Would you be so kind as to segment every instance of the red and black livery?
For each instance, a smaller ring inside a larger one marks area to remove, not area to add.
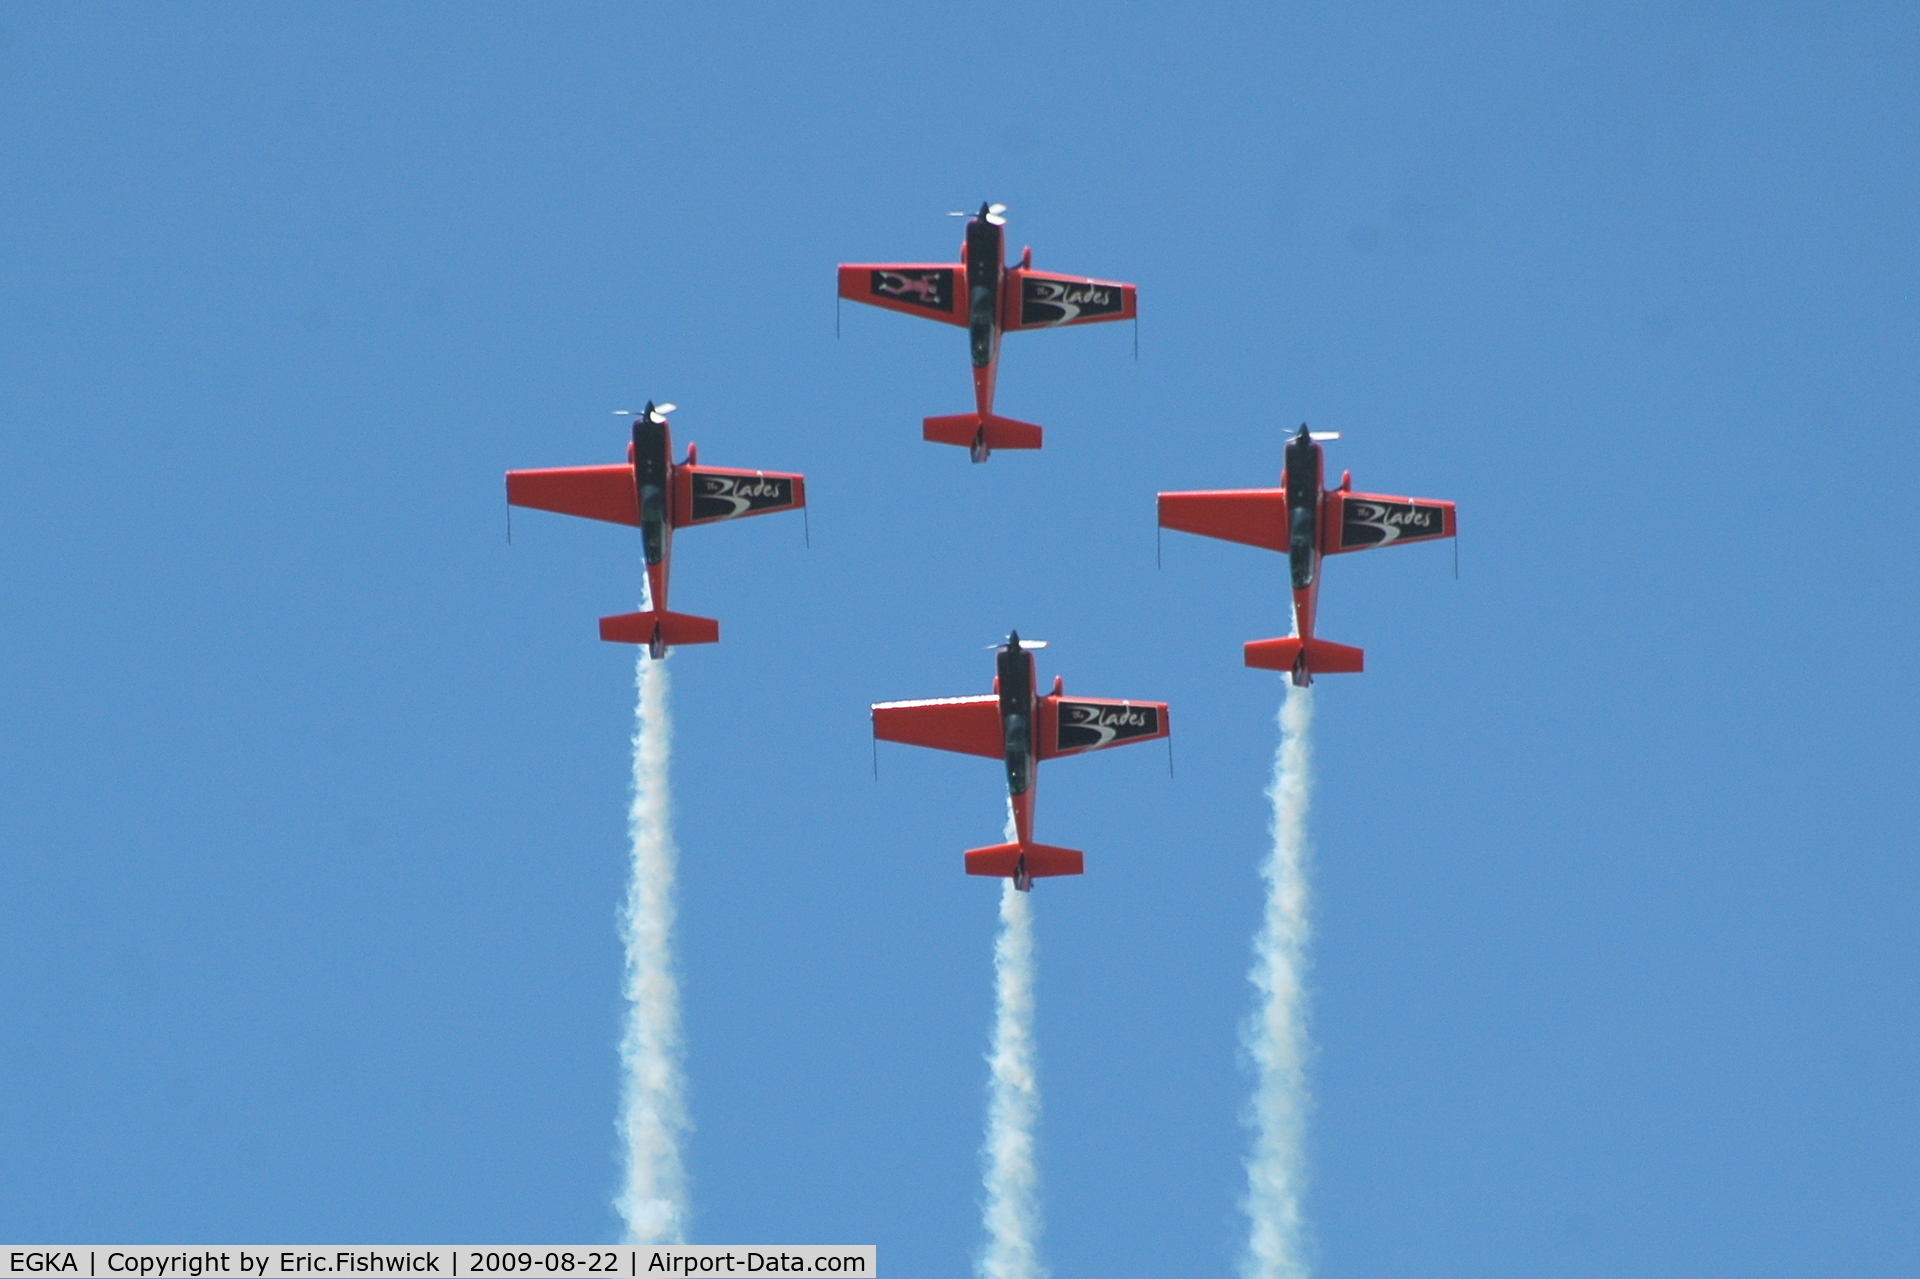
[[[1066,697],[1061,677],[1056,676],[1050,694],[1038,695],[1032,651],[1044,642],[1022,643],[1016,631],[998,651],[994,691],[991,695],[879,703],[872,706],[874,738],[1004,760],[1015,841],[966,851],[966,874],[1013,878],[1016,889],[1029,891],[1034,878],[1083,873],[1083,854],[1078,850],[1038,844],[1032,838],[1033,811],[1039,761],[1168,737],[1168,707],[1164,703]]]
[[[1247,666],[1289,672],[1294,684],[1306,687],[1314,674],[1357,673],[1363,669],[1363,650],[1314,637],[1320,564],[1322,556],[1455,537],[1454,502],[1353,492],[1349,471],[1334,491],[1324,488],[1322,440],[1336,435],[1314,436],[1304,424],[1287,444],[1280,488],[1158,494],[1158,523],[1166,527],[1270,549],[1288,554],[1293,601],[1294,634],[1287,638],[1252,641],[1245,645],[1244,659]]]
[[[1136,288],[1132,285],[1036,271],[1031,266],[1032,250],[1026,248],[1017,266],[1004,265],[1004,205],[984,204],[968,221],[959,264],[842,264],[838,269],[838,291],[843,298],[968,328],[976,403],[975,413],[924,418],[922,435],[927,441],[967,446],[974,462],[984,462],[993,449],[1039,449],[1042,441],[1042,427],[994,415],[993,404],[999,342],[1003,332],[1137,318]]]
[[[799,508],[805,506],[805,478],[798,474],[697,466],[697,450],[690,442],[684,463],[675,464],[666,412],[674,407],[649,404],[634,420],[627,464],[509,471],[505,477],[509,504],[639,527],[642,534],[649,590],[647,611],[601,618],[601,639],[647,645],[653,658],[663,658],[670,646],[719,641],[719,622],[715,619],[669,612],[666,608],[673,533],[679,528]]]

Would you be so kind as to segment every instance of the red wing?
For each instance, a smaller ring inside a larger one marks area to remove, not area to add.
[[[996,758],[1004,756],[1004,743],[997,695],[881,703],[872,705],[873,729],[876,739]]]
[[[843,264],[839,266],[839,297],[963,326],[969,323],[964,298],[966,292],[963,270],[956,264]]]
[[[1159,493],[1159,522],[1161,526],[1283,552],[1289,549],[1284,489],[1270,489]]]
[[[804,476],[794,474],[693,466],[675,467],[673,515],[673,526],[680,527],[798,508],[805,505]]]
[[[1455,506],[1454,502],[1338,491],[1327,493],[1323,519],[1322,554],[1334,554],[1389,545],[1451,537],[1455,535]]]
[[[1133,285],[1015,268],[1006,275],[1005,328],[1009,330],[1054,327],[1095,322],[1134,319],[1137,314],[1137,289]]]
[[[1166,738],[1170,730],[1167,704],[1161,703],[1072,697],[1049,695],[1041,700],[1036,757],[1042,759],[1089,752],[1115,746]]]
[[[506,477],[509,504],[635,526],[640,522],[634,468],[630,465],[599,466],[509,471]]]

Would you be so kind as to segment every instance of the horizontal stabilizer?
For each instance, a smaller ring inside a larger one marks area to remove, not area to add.
[[[719,641],[719,622],[715,619],[668,612],[641,612],[601,618],[600,635],[604,641],[654,645],[666,647],[702,643],[713,643]]]
[[[1083,874],[1083,853],[1079,850],[1036,844],[1009,843],[969,850],[965,854],[966,874],[1013,878],[1024,854],[1027,878]]]
[[[1244,663],[1250,667],[1309,675],[1317,674],[1362,673],[1364,665],[1364,654],[1361,648],[1333,643],[1325,640],[1291,637],[1249,642],[1244,646]]]
[[[923,420],[923,438],[929,442],[950,444],[986,452],[998,449],[1038,449],[1042,447],[1042,426],[993,415],[982,416],[976,413],[957,415],[930,417]]]

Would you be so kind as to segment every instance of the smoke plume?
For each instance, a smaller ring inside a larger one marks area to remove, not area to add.
[[[621,1045],[624,1085],[619,1127],[626,1163],[626,1181],[616,1204],[626,1224],[628,1243],[683,1243],[687,1213],[685,1180],[679,1149],[680,1135],[687,1129],[677,988],[671,953],[676,852],[670,829],[668,677],[664,662],[652,660],[642,646],[637,666],[638,704],[633,759],[633,796],[630,814],[632,869],[628,898],[622,916],[626,955],[626,994],[630,1007]]]
[[[1246,1028],[1246,1041],[1258,1074],[1252,1109],[1255,1142],[1247,1163],[1249,1186],[1245,1207],[1251,1220],[1248,1252],[1241,1269],[1245,1279],[1303,1279],[1308,1273],[1302,1205],[1305,1176],[1304,1138],[1309,1102],[1305,1069],[1310,1051],[1304,983],[1310,937],[1307,822],[1311,785],[1310,733],[1312,702],[1311,689],[1289,686],[1278,718],[1281,734],[1269,796],[1273,803],[1272,852],[1262,874],[1269,885],[1265,915],[1250,976],[1259,1004]]]
[[[1034,951],[1030,894],[1017,891],[1011,879],[1004,880],[999,907],[1000,928],[994,950],[996,1012],[991,1052],[987,1133],[982,1151],[984,1196],[983,1220],[989,1240],[976,1270],[982,1279],[1043,1279],[1046,1273],[1037,1256],[1040,1227],[1035,1139],[1039,1108],[1034,1039]],[[1016,837],[1011,817],[1005,835],[1009,842]]]

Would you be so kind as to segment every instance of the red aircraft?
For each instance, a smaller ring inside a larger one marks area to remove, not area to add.
[[[642,533],[649,587],[650,611],[601,618],[599,631],[603,640],[647,645],[653,658],[664,658],[668,646],[718,642],[720,624],[714,619],[666,611],[672,536],[677,528],[804,507],[804,476],[793,474],[696,466],[696,448],[690,443],[684,463],[674,465],[667,415],[675,406],[649,404],[634,420],[627,464],[509,471],[505,477],[509,504],[640,527]]]
[[[1313,637],[1321,556],[1455,536],[1455,503],[1353,492],[1350,472],[1344,472],[1337,490],[1323,488],[1323,455],[1318,440],[1338,438],[1337,434],[1310,434],[1305,424],[1287,444],[1280,488],[1158,494],[1158,521],[1161,526],[1285,552],[1289,554],[1293,594],[1294,636],[1246,643],[1244,657],[1246,666],[1290,672],[1294,685],[1309,686],[1313,674],[1357,673],[1363,670],[1363,650]]]
[[[1169,736],[1168,707],[1163,703],[1064,697],[1062,679],[1057,675],[1050,695],[1037,696],[1032,650],[1046,646],[1043,640],[1023,643],[1015,631],[998,653],[993,695],[880,703],[871,706],[875,739],[1004,759],[1017,842],[967,850],[964,860],[967,874],[1013,878],[1016,889],[1030,891],[1033,878],[1083,873],[1082,851],[1034,843],[1031,834],[1038,761]]]
[[[992,414],[999,339],[1005,332],[1136,318],[1136,286],[1032,270],[1030,247],[1024,250],[1018,267],[1003,266],[1005,205],[983,203],[979,212],[968,220],[960,264],[842,264],[838,269],[839,297],[969,328],[977,412],[923,419],[925,440],[969,447],[973,462],[984,462],[993,449],[1039,449],[1043,428]]]

